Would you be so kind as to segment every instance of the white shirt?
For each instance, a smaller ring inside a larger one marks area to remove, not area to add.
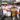
[[[8,11],[4,10],[3,9],[3,13],[6,13]]]
[[[2,5],[3,13],[5,13],[7,12],[6,9],[9,7],[5,6],[7,7],[3,6]],[[4,9],[5,9],[6,10],[4,10]]]

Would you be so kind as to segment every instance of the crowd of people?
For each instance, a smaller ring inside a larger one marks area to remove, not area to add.
[[[12,16],[10,17],[14,19],[12,20],[16,20],[15,19],[16,16],[18,20],[19,19],[20,11],[20,6],[18,6],[14,4],[9,4],[5,3],[4,5],[4,2],[1,6],[3,12],[3,16],[9,17]],[[2,19],[3,19],[3,18],[2,17]]]

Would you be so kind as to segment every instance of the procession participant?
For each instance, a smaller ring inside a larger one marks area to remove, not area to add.
[[[17,17],[19,20],[19,9],[20,7],[18,5],[17,7]]]
[[[12,8],[11,8],[13,20],[15,20],[16,14],[16,8],[14,7]]]
[[[3,4],[5,3],[1,3],[4,5],[1,6],[3,10],[3,14],[4,16],[6,12],[7,14],[6,7],[7,9],[6,4],[8,3]]]
[[[4,14],[7,14],[7,8],[9,8],[5,6],[7,6],[7,3],[2,3],[1,8],[2,6],[3,14],[2,20],[4,20],[4,18],[6,15]]]
[[[11,16],[11,9],[12,5],[9,4],[8,7],[8,16]]]

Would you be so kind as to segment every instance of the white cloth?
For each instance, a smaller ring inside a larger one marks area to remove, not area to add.
[[[17,14],[17,18],[19,19],[19,14]]]
[[[15,17],[13,17],[13,20],[15,20]]]
[[[17,9],[17,12],[19,12],[19,9]]]
[[[18,10],[17,8],[17,12],[19,12],[20,7],[18,6],[17,5]],[[19,14],[17,14],[17,18],[19,19]]]
[[[4,15],[8,12],[6,10],[3,10],[3,15]]]
[[[8,11],[4,10],[3,9],[3,13],[6,13]]]
[[[8,12],[8,16],[11,16],[11,12]]]

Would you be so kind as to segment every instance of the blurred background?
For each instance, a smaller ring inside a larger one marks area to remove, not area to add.
[[[1,4],[6,2],[9,6],[9,4],[13,6],[12,7],[20,7],[20,0],[0,0],[0,20],[2,19],[3,15],[1,6],[3,5]],[[4,19],[6,20],[11,20],[11,17],[7,18]],[[13,3],[14,5],[15,6],[12,5]],[[15,19],[17,20],[17,18]],[[20,18],[18,19],[20,20]],[[14,9],[14,10],[15,10],[16,9]],[[12,17],[12,19],[13,19],[13,18]],[[12,8],[12,9],[13,9],[13,8]]]

